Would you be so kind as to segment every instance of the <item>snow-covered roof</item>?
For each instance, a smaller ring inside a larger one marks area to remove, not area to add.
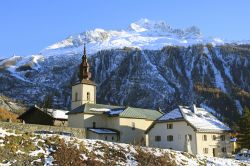
[[[98,134],[116,134],[118,133],[114,131],[109,129],[101,128],[89,128],[91,129],[87,129]]]
[[[159,118],[158,121],[163,121],[174,120],[183,118],[185,120],[192,126],[199,131],[203,132],[208,131],[230,131],[231,129],[226,125],[220,121],[210,113],[203,108],[197,108],[194,104],[193,107],[179,106],[179,108],[175,109]]]
[[[181,113],[178,108],[176,109],[175,109],[172,111],[163,115],[163,116],[158,119],[160,120],[175,120],[183,118],[182,114]]]
[[[91,108],[88,110],[96,112],[107,112],[111,110],[107,108]]]
[[[63,119],[67,120],[68,119],[68,115],[66,115],[66,113],[70,112],[65,110],[51,109],[47,109],[47,112],[55,119]]]
[[[25,112],[17,118],[20,119],[21,119],[28,114],[34,112],[32,111],[38,110],[50,116],[55,119],[66,120],[68,120],[68,115],[65,115],[70,111],[64,110],[55,109],[41,108],[36,105],[34,105],[34,106],[29,109],[29,110]]]
[[[113,116],[117,116],[125,110],[124,108],[115,108],[117,109],[112,109],[108,112],[107,113],[108,115]]]

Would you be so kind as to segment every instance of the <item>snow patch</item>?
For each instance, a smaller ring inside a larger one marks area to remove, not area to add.
[[[218,88],[224,92],[226,92],[226,90],[225,86],[224,81],[219,70],[218,70],[214,64],[212,59],[212,55],[210,54],[208,54],[208,58],[214,74],[215,80],[215,84],[217,88]]]
[[[237,109],[241,116],[243,113],[243,108],[239,100],[235,100],[235,102]]]
[[[105,112],[112,111],[110,109],[106,108],[90,108],[90,111],[99,112]]]

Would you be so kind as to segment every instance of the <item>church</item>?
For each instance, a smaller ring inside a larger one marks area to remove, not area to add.
[[[159,110],[155,110],[138,108],[131,107],[117,106],[98,104],[96,102],[96,85],[91,79],[90,67],[87,60],[86,48],[84,45],[84,52],[82,57],[82,61],[80,65],[79,82],[72,86],[72,95],[71,110],[68,114],[68,123],[69,127],[80,128],[86,128],[86,138],[93,139],[98,139],[116,142],[119,142],[135,144],[145,144],[145,132],[148,127],[157,119],[164,114]]]
[[[198,108],[194,105],[190,107],[185,106],[181,106],[165,114],[159,110],[146,109],[130,107],[106,105],[96,103],[96,84],[91,80],[91,74],[89,70],[89,66],[86,53],[86,48],[84,45],[84,52],[82,57],[82,61],[80,65],[79,82],[78,82],[72,86],[72,94],[71,111],[67,113],[68,117],[68,126],[75,128],[84,128],[86,131],[86,139],[97,139],[109,141],[148,146],[152,147],[165,148],[188,152],[194,154],[201,154],[209,156],[224,157],[231,156],[230,133],[231,129],[221,122],[204,108]]]

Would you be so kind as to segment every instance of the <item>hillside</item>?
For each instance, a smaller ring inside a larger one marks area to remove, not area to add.
[[[242,163],[232,159],[225,159],[200,156],[194,156],[187,153],[165,149],[166,150],[142,147],[119,143],[114,143],[96,140],[78,139],[73,137],[54,135],[43,135],[28,133],[23,133],[20,131],[10,131],[0,128],[0,165],[53,165],[57,164],[61,165],[128,165],[132,166],[139,165],[172,165],[170,166],[185,165],[195,166],[202,165],[215,165],[219,166],[226,165],[230,166],[233,165],[249,165],[246,163]]]
[[[87,42],[87,52],[89,56],[89,61],[91,66],[92,78],[97,84],[97,102],[100,103],[118,105],[127,105],[146,108],[160,108],[164,111],[169,111],[178,105],[188,105],[195,103],[207,109],[221,119],[228,123],[232,126],[239,118],[244,107],[250,107],[250,45],[243,42],[236,43],[215,38],[208,38],[203,36],[201,32],[197,27],[193,27],[182,29],[177,29],[170,26],[165,21],[152,21],[143,19],[130,24],[128,28],[121,30],[107,30],[95,29],[71,36],[64,40],[47,47],[38,54],[26,56],[14,56],[0,61],[0,91],[5,95],[14,99],[20,100],[30,105],[35,104],[42,106],[47,102],[52,103],[50,107],[66,109],[70,107],[71,95],[71,85],[77,80],[78,67],[82,53],[83,43]]]
[[[188,105],[195,103],[209,109],[219,117],[224,118],[228,122],[236,121],[241,114],[242,110],[245,106],[250,107],[250,72],[250,46],[231,45],[216,46],[208,45],[194,45],[189,47],[171,46],[165,47],[160,50],[140,50],[127,48],[123,49],[101,51],[93,55],[89,59],[93,79],[97,84],[97,102],[102,103],[108,103],[118,105],[128,105],[147,108],[156,108],[160,107],[163,111],[168,111],[178,105]],[[80,54],[64,56],[66,58],[49,57],[29,68],[25,67],[27,64],[20,65],[18,61],[11,65],[17,68],[11,72],[7,66],[0,73],[0,90],[6,95],[29,103],[41,105],[49,98],[53,101],[53,106],[57,108],[70,108],[71,85],[76,81],[80,56]]]
[[[22,114],[27,108],[27,107],[24,103],[20,103],[22,102],[5,96],[0,94],[0,105],[1,115],[5,114],[3,113],[5,112],[10,115],[10,114],[18,116],[16,115],[18,115]]]

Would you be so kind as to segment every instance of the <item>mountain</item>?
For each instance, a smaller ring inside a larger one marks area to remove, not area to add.
[[[82,53],[83,43],[87,42],[87,50],[91,67],[92,77],[97,84],[97,101],[100,103],[111,104],[128,105],[147,108],[156,108],[160,107],[163,111],[169,111],[178,105],[188,105],[196,103],[205,108],[220,118],[232,125],[240,116],[244,107],[250,107],[250,46],[245,42],[236,43],[230,42],[225,42],[218,38],[204,38],[197,27],[192,27],[184,29],[176,29],[169,26],[166,22],[160,21],[152,21],[143,19],[131,24],[124,30],[119,31],[98,29],[87,31],[80,34],[71,36],[64,40],[49,46],[36,55],[22,56],[14,56],[0,61],[0,90],[4,95],[26,102],[24,103],[43,105],[50,100],[55,108],[69,108],[71,99],[71,86],[77,79],[78,66],[80,63]]]
[[[173,28],[164,21],[153,21],[146,19],[142,19],[130,24],[126,29],[120,30],[106,30],[98,28],[93,30],[88,31],[78,34],[70,36],[64,40],[56,43],[48,47],[41,51],[41,54],[46,55],[56,55],[68,53],[81,53],[83,45],[83,43],[87,43],[88,51],[89,55],[101,50],[114,49],[118,48],[129,47],[143,49],[158,50],[167,45],[172,45],[187,46],[199,43],[211,43],[215,45],[224,44],[223,40],[219,38],[204,38],[198,28],[194,26],[184,29],[179,29]]]

